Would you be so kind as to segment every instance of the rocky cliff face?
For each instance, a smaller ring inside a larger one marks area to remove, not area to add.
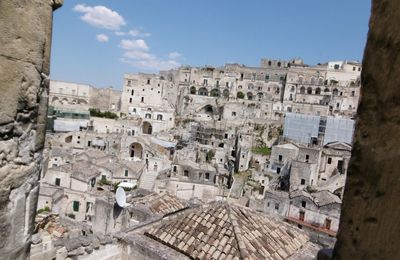
[[[29,250],[30,240],[36,208],[38,192],[38,181],[41,168],[41,154],[44,142],[47,105],[50,46],[51,46],[52,14],[53,10],[61,5],[63,1],[39,0],[24,1],[6,0],[0,0],[0,130],[0,259],[25,259]]]
[[[399,245],[400,231],[400,209],[399,205],[400,195],[400,88],[399,80],[400,70],[400,6],[398,0],[374,0],[372,6],[372,15],[370,21],[370,28],[363,61],[361,103],[359,107],[355,138],[345,191],[340,228],[334,254],[334,259],[400,259],[400,249]]]

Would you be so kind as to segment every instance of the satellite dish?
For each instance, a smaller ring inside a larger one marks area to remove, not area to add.
[[[116,203],[117,203],[119,207],[123,208],[127,206],[126,199],[126,195],[125,191],[122,187],[118,187],[116,191]]]

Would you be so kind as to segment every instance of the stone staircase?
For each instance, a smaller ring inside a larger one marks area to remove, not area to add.
[[[141,175],[139,183],[139,188],[142,188],[151,191],[153,190],[158,173],[154,171],[149,171],[145,169],[144,169],[142,174]]]

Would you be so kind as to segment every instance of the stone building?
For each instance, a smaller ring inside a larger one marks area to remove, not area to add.
[[[98,109],[102,111],[120,111],[120,106],[121,92],[113,89],[112,87],[102,89],[91,86],[91,85],[59,81],[51,80],[50,83],[49,102],[49,106],[65,108],[69,108],[73,110],[87,110],[90,108]]]

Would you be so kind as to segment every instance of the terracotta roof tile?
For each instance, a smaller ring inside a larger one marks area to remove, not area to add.
[[[309,239],[307,235],[302,231],[281,221],[246,208],[224,202],[216,202],[197,208],[191,209],[176,218],[173,218],[160,225],[156,226],[145,233],[146,235],[163,243],[179,251],[192,258],[205,259],[284,259],[289,257],[301,249],[304,244],[308,243]]]

